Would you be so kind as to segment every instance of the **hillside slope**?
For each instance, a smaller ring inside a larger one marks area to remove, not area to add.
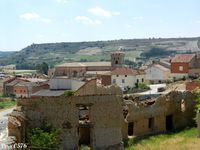
[[[13,64],[13,63],[17,64],[18,68],[29,69],[33,68],[39,63],[46,62],[52,66],[56,64],[68,61],[68,62],[75,61],[101,61],[110,59],[110,52],[115,50],[122,49],[126,54],[126,59],[133,60],[137,57],[139,57],[142,52],[147,51],[154,47],[163,49],[167,51],[176,51],[180,52],[191,51],[200,51],[200,38],[171,38],[169,39],[136,39],[118,40],[106,41],[84,42],[71,42],[53,43],[37,44],[33,44],[25,48],[18,52],[16,52],[6,57],[0,58],[0,65]]]

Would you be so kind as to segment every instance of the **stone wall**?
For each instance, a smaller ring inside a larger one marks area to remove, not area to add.
[[[106,87],[101,85],[97,85],[96,80],[97,79],[93,79],[91,80],[85,84],[79,89],[75,92],[76,97],[77,96],[86,95],[107,95],[105,94],[110,95],[122,95],[122,93],[121,89],[117,86],[111,85],[113,86],[106,86]]]
[[[132,123],[133,123],[133,135],[138,136],[155,133],[168,131],[168,129],[170,117],[171,115],[171,121],[172,129],[176,129],[185,127],[190,125],[194,122],[193,119],[195,115],[194,111],[194,99],[193,95],[189,92],[171,92],[171,93],[159,97],[153,100],[148,100],[145,102],[137,102],[133,100],[127,100],[125,101],[128,107],[128,114],[126,117],[127,122]],[[168,120],[167,118],[168,115]],[[154,119],[149,119],[152,118]]]
[[[79,106],[89,106],[89,123],[82,125],[89,128],[90,134],[90,145],[94,150],[103,149],[115,150],[119,150],[123,149],[123,146],[121,130],[122,126],[123,118],[122,97],[121,92],[118,94],[114,92],[119,90],[112,88],[106,89],[107,93],[103,93],[103,88],[95,87],[99,89],[97,93],[90,93],[90,96],[85,90],[81,90],[73,96],[69,97],[62,96],[58,97],[33,97],[25,99],[17,99],[17,110],[14,110],[10,116],[8,126],[9,132],[9,136],[14,136],[17,138],[17,142],[24,142],[27,138],[28,133],[34,128],[40,127],[44,119],[54,127],[61,129],[61,148],[65,150],[77,150],[79,146],[79,128],[81,125],[79,119]],[[81,87],[88,89],[93,85],[94,81],[91,81],[88,85]],[[17,116],[16,114],[22,114]]]

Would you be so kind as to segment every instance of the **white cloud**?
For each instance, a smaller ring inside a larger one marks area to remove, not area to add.
[[[113,15],[117,16],[120,15],[120,12],[112,12],[112,16]]]
[[[132,25],[128,24],[125,26],[128,28],[132,28]]]
[[[70,1],[68,0],[56,0],[56,2],[61,3],[68,3]]]
[[[132,18],[134,19],[132,20],[143,20],[145,18],[142,16],[137,16]]]
[[[26,13],[19,15],[19,17],[20,19],[29,21],[34,20],[39,21],[44,23],[48,23],[47,24],[52,22],[52,19],[48,18],[41,17],[38,13],[33,12],[31,13]]]
[[[48,18],[41,18],[41,21],[48,24],[48,23],[52,23],[52,19]]]
[[[75,20],[83,24],[89,24],[94,25],[98,25],[102,23],[100,20],[92,19],[88,17],[84,16],[79,16],[75,17]]]
[[[88,9],[88,12],[92,13],[94,15],[98,16],[105,17],[109,18],[113,16],[120,15],[120,12],[112,12],[104,9],[100,7],[95,7]]]
[[[18,17],[21,19],[28,20],[39,19],[40,17],[40,15],[36,13],[25,13],[23,14],[22,14]]]

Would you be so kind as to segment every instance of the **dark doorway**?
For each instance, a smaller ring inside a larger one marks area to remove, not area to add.
[[[80,127],[78,128],[79,138],[79,145],[86,145],[90,146],[90,128],[88,127]]]
[[[134,124],[133,122],[129,122],[128,125],[128,134],[129,136],[133,136],[133,132]]]
[[[166,130],[169,131],[173,129],[173,116],[172,115],[168,115],[167,117],[166,115]]]

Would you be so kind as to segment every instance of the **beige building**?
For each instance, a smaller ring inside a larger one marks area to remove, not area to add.
[[[94,76],[97,74],[102,74],[106,72],[113,70],[111,69],[122,67],[124,63],[124,58],[125,54],[122,52],[115,52],[111,54],[111,62],[78,62],[66,63],[55,66],[55,68],[49,70],[48,74],[50,77],[57,76],[67,76],[71,78],[72,77],[81,77]]]

